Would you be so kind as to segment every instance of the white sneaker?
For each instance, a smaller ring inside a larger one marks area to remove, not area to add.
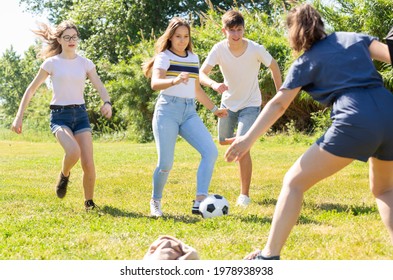
[[[250,204],[251,200],[247,195],[240,194],[237,200],[237,201],[236,205],[239,206],[246,207]]]
[[[151,199],[150,202],[150,206],[151,216],[154,217],[160,217],[164,214],[163,213],[161,209],[161,202],[162,201],[158,200]]]
[[[201,215],[201,211],[200,213],[199,208],[201,201],[193,200],[192,213],[193,214],[197,215]]]

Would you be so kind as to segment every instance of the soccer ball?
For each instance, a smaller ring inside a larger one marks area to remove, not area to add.
[[[216,217],[224,215],[228,215],[229,211],[229,204],[227,200],[222,196],[217,194],[213,194],[206,197],[206,199],[202,201],[199,207],[199,211],[200,211],[203,218],[209,218]]]

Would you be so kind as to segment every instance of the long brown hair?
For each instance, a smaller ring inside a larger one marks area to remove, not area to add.
[[[163,35],[159,37],[155,45],[155,55],[148,61],[143,63],[142,66],[143,72],[146,77],[151,77],[151,72],[154,62],[155,58],[157,54],[171,48],[171,43],[170,39],[174,34],[177,28],[181,26],[187,27],[189,33],[190,39],[186,49],[187,50],[192,52],[191,29],[188,22],[184,19],[177,17],[173,17],[170,21],[167,28]]]
[[[46,47],[41,51],[40,55],[43,59],[54,56],[62,52],[62,48],[60,44],[57,39],[61,37],[64,31],[68,29],[74,29],[77,33],[79,38],[79,32],[76,26],[72,21],[67,20],[60,23],[56,28],[52,28],[44,23],[39,23],[39,30],[33,30],[34,33],[43,39],[43,40],[46,45]]]
[[[303,4],[290,10],[288,14],[286,22],[288,29],[288,36],[290,47],[297,52],[305,51],[311,48],[311,47],[316,41],[320,40],[326,36],[326,33],[324,28],[324,24],[320,15],[318,11],[309,4]]]

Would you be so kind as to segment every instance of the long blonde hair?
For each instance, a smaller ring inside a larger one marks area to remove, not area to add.
[[[64,31],[68,29],[74,29],[77,33],[79,38],[80,34],[75,24],[71,20],[67,20],[60,23],[56,28],[52,28],[44,23],[39,23],[39,29],[32,31],[42,39],[47,46],[41,51],[40,55],[43,59],[54,56],[62,52],[62,48],[60,44],[57,39],[61,37]]]
[[[190,40],[185,50],[192,51],[191,28],[188,22],[184,19],[177,17],[173,17],[170,21],[167,28],[163,35],[159,37],[155,45],[155,55],[148,61],[143,63],[142,66],[143,72],[146,77],[151,77],[152,68],[154,63],[155,58],[157,54],[171,48],[171,43],[170,39],[174,34],[177,28],[181,26],[187,27],[190,36]]]
[[[326,36],[326,33],[324,28],[324,24],[318,11],[309,4],[303,4],[299,6],[291,9],[287,17],[286,23],[288,28],[288,36],[290,47],[297,52],[305,51],[311,48],[311,47],[315,42],[320,40]]]

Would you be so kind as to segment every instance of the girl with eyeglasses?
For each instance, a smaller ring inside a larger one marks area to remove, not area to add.
[[[173,164],[176,140],[179,134],[201,154],[201,159],[197,173],[197,189],[191,212],[199,215],[199,204],[208,194],[208,190],[218,152],[211,135],[196,112],[195,105],[195,98],[211,111],[215,115],[219,117],[227,117],[227,110],[217,108],[200,86],[199,79],[199,57],[192,52],[191,32],[189,24],[184,19],[176,17],[170,21],[166,30],[156,43],[156,55],[143,65],[144,74],[151,79],[151,86],[153,90],[160,90],[155,107],[153,122],[153,131],[158,154],[158,162],[153,175],[153,190],[150,205],[151,216],[158,217],[162,216],[161,201],[164,187]]]
[[[31,99],[40,85],[50,76],[53,88],[53,93],[50,105],[50,129],[64,150],[65,154],[62,163],[62,168],[56,186],[56,193],[59,198],[65,198],[71,170],[80,158],[83,172],[84,203],[86,210],[94,209],[96,205],[93,200],[94,188],[96,177],[93,153],[92,133],[83,95],[84,91],[86,78],[88,78],[99,93],[103,102],[101,109],[102,115],[109,119],[113,113],[109,95],[98,75],[95,66],[92,61],[77,54],[79,35],[76,25],[70,21],[64,21],[54,29],[45,24],[40,23],[40,29],[33,32],[44,40],[46,47],[40,55],[45,59],[36,76],[26,90],[21,101],[17,114],[12,124],[11,129],[18,134],[22,133],[22,122],[24,113]]]

